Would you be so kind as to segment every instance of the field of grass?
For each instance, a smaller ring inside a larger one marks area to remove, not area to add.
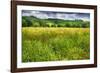
[[[85,60],[90,58],[90,48],[89,50],[90,46],[90,35],[89,30],[90,32],[89,28],[72,28],[56,27],[58,28],[50,27],[52,28],[44,27],[46,28],[40,27],[23,27],[22,30],[22,62],[34,62],[49,61],[53,61],[70,60],[82,60],[86,59]]]

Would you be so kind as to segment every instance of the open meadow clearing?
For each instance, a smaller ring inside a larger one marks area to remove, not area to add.
[[[89,28],[74,28],[58,27],[49,27],[51,28],[45,27],[23,27],[22,30],[22,61],[25,62],[34,62],[49,61],[53,61],[70,60],[85,60],[90,58],[90,32]]]

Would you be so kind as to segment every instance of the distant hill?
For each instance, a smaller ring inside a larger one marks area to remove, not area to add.
[[[22,16],[22,26],[25,27],[76,27],[80,28],[78,27],[82,28],[86,28],[90,27],[90,22],[89,21],[77,20],[70,20],[56,19],[51,18],[47,19],[41,19],[34,16]]]

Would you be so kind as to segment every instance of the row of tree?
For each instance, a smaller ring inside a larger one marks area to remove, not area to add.
[[[78,27],[82,28],[86,28],[90,27],[90,22],[89,21],[77,20],[69,20],[55,19],[41,19],[31,16],[23,16],[22,19],[22,27],[76,27],[80,28]]]

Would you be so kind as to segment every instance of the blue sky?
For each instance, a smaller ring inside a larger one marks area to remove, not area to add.
[[[49,19],[47,18],[57,19],[70,20],[80,19],[86,21],[90,21],[90,14],[88,13],[80,13],[66,12],[60,12],[46,11],[42,11],[28,10],[22,10],[22,16],[34,16],[41,19]]]

